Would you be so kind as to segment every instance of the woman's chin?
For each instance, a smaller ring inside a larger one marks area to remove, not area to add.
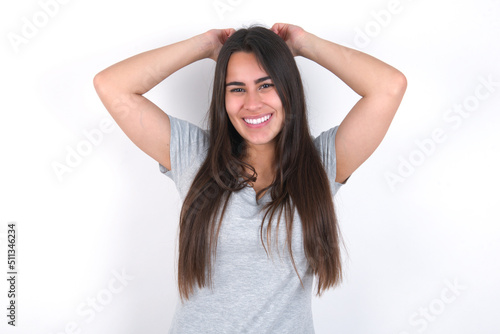
[[[271,138],[273,137],[248,137],[246,138],[245,139],[246,143],[251,146],[259,146],[274,145],[275,143],[275,138],[277,137]]]

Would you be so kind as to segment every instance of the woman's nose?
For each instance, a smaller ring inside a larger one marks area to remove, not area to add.
[[[258,110],[260,109],[262,105],[262,101],[261,97],[259,93],[255,91],[248,91],[245,97],[245,109],[253,111],[254,110]]]

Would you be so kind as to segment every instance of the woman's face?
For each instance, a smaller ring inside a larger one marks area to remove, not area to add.
[[[278,95],[275,87],[269,75],[262,69],[253,53],[239,52],[232,54],[228,63],[226,79],[225,104],[229,118],[234,127],[249,145],[263,145],[274,144],[274,140],[283,127],[284,121],[284,113],[281,101]]]

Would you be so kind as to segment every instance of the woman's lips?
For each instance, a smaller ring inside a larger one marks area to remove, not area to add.
[[[243,118],[244,121],[246,125],[253,128],[257,127],[261,127],[268,123],[271,118],[272,118],[272,114],[268,114],[259,117]]]

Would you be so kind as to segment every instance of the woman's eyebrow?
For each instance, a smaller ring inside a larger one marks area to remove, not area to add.
[[[255,79],[255,84],[257,84],[261,82],[265,81],[272,78],[269,77],[271,76],[267,76],[265,77],[260,78],[256,80]]]
[[[233,81],[225,84],[226,87],[231,85],[240,86],[244,86],[246,85],[242,82]],[[256,84],[260,83],[269,79],[271,79],[270,76],[266,76],[255,80],[254,83]]]

